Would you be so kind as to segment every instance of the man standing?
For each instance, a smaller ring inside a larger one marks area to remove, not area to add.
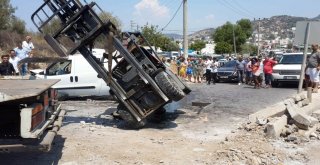
[[[272,59],[268,56],[265,56],[265,60],[263,62],[263,68],[265,79],[265,88],[267,88],[271,87],[272,75],[273,71],[273,67],[276,63],[277,65],[277,61],[276,61]]]
[[[15,70],[13,66],[9,61],[9,55],[3,55],[1,56],[2,62],[0,64],[0,75],[4,76],[11,75],[15,75]]]
[[[10,50],[9,54],[10,52],[10,57],[9,61],[13,66],[15,70],[16,75],[19,75],[18,63],[20,60],[20,58],[15,56],[17,55],[16,54],[14,50]]]
[[[241,85],[243,82],[243,78],[245,66],[243,59],[243,57],[241,56],[239,56],[237,61],[236,62],[235,69],[237,73],[238,79],[238,85]]]
[[[29,54],[34,48],[34,46],[32,42],[31,41],[32,37],[30,36],[26,36],[26,40],[22,42],[22,46]]]
[[[320,57],[319,46],[316,44],[311,45],[312,53],[307,62],[307,69],[306,73],[309,75],[310,79],[308,86],[313,88],[313,93],[318,93],[319,78],[320,62]]]
[[[20,42],[18,42],[17,46],[14,50],[15,52],[17,57],[21,60],[27,57],[28,57],[28,51],[22,47],[22,43]],[[22,76],[26,75],[27,71],[27,64],[22,64],[21,71],[22,72],[20,72]]]
[[[210,83],[212,80],[212,76],[211,71],[212,73],[211,69],[212,71],[212,62],[211,57],[208,57],[205,62],[206,70],[205,75],[206,73],[206,80],[208,85],[210,85]]]
[[[216,58],[213,58],[212,69],[212,76],[213,84],[214,84],[218,81],[217,76],[218,68],[219,64]]]

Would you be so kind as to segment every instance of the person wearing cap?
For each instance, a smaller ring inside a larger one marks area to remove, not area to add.
[[[310,79],[310,81],[308,83],[308,87],[312,87],[313,89],[313,93],[318,93],[319,78],[320,62],[320,57],[319,46],[316,44],[312,44],[311,48],[312,50],[311,56],[309,58],[307,62],[307,67],[306,74],[308,74]]]
[[[1,56],[2,62],[0,64],[0,75],[4,76],[11,75],[15,75],[15,70],[13,66],[9,61],[9,55],[3,55]]]

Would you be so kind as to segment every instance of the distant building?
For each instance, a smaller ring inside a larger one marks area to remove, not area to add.
[[[205,48],[201,49],[201,54],[206,54],[204,55],[209,54],[215,54],[215,51],[214,50],[216,45],[213,41],[212,43],[209,43],[205,45]]]

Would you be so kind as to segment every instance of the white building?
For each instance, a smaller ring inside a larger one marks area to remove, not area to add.
[[[214,51],[216,44],[214,43],[209,43],[205,45],[205,48],[201,49],[201,54],[213,54],[216,52]]]

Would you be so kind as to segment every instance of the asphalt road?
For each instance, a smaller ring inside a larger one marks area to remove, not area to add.
[[[188,109],[192,109],[192,102],[196,101],[210,103],[207,107],[203,109],[203,113],[209,113],[208,118],[212,120],[212,122],[219,124],[219,123],[224,125],[229,124],[233,124],[233,121],[237,121],[241,119],[246,119],[248,115],[267,107],[282,101],[291,96],[297,93],[297,85],[285,85],[280,88],[266,88],[254,89],[253,86],[247,85],[246,84],[240,85],[236,83],[216,83],[216,85],[208,85],[204,83],[200,84],[193,83],[189,83],[189,86],[193,89],[192,93],[178,103],[172,103],[171,107],[173,109],[185,107]],[[229,123],[225,121],[231,121]]]

